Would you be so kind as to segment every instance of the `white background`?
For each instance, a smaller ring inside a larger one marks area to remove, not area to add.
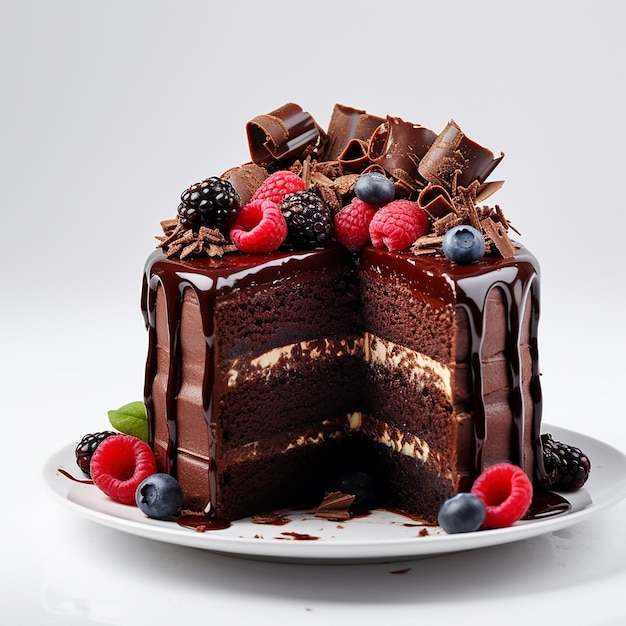
[[[298,103],[325,127],[336,102],[422,124],[438,132],[452,117],[471,138],[506,156],[492,176],[507,182],[494,198],[542,264],[541,360],[546,422],[589,434],[626,451],[624,396],[624,168],[625,126],[623,5],[620,1],[430,2],[254,2],[0,0],[0,198],[3,268],[0,279],[0,357],[2,498],[0,612],[18,624],[173,623],[172,616],[188,609],[204,621],[231,606],[233,623],[298,619],[307,624],[341,615],[345,623],[366,624],[370,619],[464,617],[466,623],[517,623],[517,617],[578,616],[589,624],[624,624],[626,613],[619,591],[626,581],[625,505],[574,529],[565,549],[562,537],[548,537],[474,554],[412,563],[407,576],[390,576],[384,566],[321,568],[250,563],[128,537],[79,519],[52,501],[42,484],[40,468],[47,456],[88,432],[108,427],[105,411],[141,397],[146,339],[138,303],[143,261],[153,248],[160,220],[174,216],[180,193],[187,185],[249,159],[243,126],[251,118],[290,101]]]

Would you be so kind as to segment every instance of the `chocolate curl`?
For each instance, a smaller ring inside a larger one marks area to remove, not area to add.
[[[355,140],[360,147],[360,142],[368,143],[372,134],[380,124],[384,122],[384,118],[369,114],[365,111],[339,104],[335,104],[327,130],[328,140],[321,160],[328,161],[339,160],[340,155],[345,154],[349,148],[349,144]]]
[[[253,163],[248,163],[238,167],[231,168],[222,174],[220,177],[228,181],[239,195],[242,206],[248,203],[254,193],[262,183],[268,176],[267,170]]]
[[[438,135],[428,151],[420,161],[418,171],[424,179],[434,184],[438,184],[455,193],[456,185],[468,187],[472,182],[477,181],[482,184],[504,156],[502,152],[499,158],[494,158],[494,154],[489,150],[470,140],[452,119],[443,131]]]
[[[448,193],[442,186],[438,185],[429,184],[420,192],[417,201],[418,206],[427,212],[428,215],[434,220],[441,218],[450,213],[456,213],[453,202]]]
[[[434,132],[422,126],[407,122],[399,118],[388,116],[385,122],[378,127],[371,137],[368,152],[369,159],[389,172],[393,172],[398,178],[403,178],[396,171],[404,172],[413,180],[420,180],[418,168],[420,162],[437,136]]]
[[[247,123],[246,130],[251,157],[253,162],[258,165],[269,165],[277,161],[302,157],[307,149],[311,152],[321,140],[322,132],[311,115],[303,110],[298,104],[288,103],[268,114],[260,115]]]
[[[352,139],[337,158],[344,172],[360,173],[370,165],[368,154],[368,143],[359,139]]]

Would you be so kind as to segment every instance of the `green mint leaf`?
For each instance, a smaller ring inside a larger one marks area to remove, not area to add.
[[[146,410],[143,401],[136,401],[125,405],[116,410],[112,410],[108,411],[108,417],[111,424],[115,429],[123,433],[134,436],[147,442],[148,438],[148,423]]]

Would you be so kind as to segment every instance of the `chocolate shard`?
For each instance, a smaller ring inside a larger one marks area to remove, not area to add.
[[[342,167],[342,172],[351,172],[360,173],[370,165],[368,154],[368,143],[359,139],[353,138],[347,145],[337,158]]]
[[[497,191],[504,185],[504,181],[488,181],[481,184],[477,191],[476,196],[476,202],[483,202]]]
[[[446,127],[436,138],[428,151],[420,161],[418,169],[421,176],[426,180],[432,183],[441,185],[455,193],[454,185],[469,186],[474,180],[482,184],[503,158],[503,152],[497,159],[491,151],[481,146],[467,137],[455,122],[451,120]]]
[[[360,142],[367,144],[375,130],[384,122],[384,118],[372,115],[363,110],[354,108],[340,104],[335,104],[327,130],[328,141],[325,147],[322,159],[328,161],[338,160],[340,155],[344,154],[351,142],[357,142],[353,149],[360,149]]]
[[[490,217],[489,217],[481,221],[482,228],[486,234],[494,244],[503,258],[513,258],[516,252],[515,248],[509,237],[505,227],[501,222],[497,221]]]
[[[350,507],[355,499],[355,495],[346,494],[336,491],[327,494],[322,502],[313,514],[318,517],[334,521],[343,521],[351,518]]]
[[[432,130],[417,124],[406,122],[400,118],[388,116],[385,122],[378,127],[371,137],[368,152],[369,159],[387,171],[401,170],[414,180],[421,180],[418,168],[420,161],[429,150],[437,136]]]
[[[418,206],[427,212],[430,217],[434,220],[441,218],[450,213],[456,213],[454,204],[447,191],[440,185],[428,184],[425,188],[421,190],[417,199]]]
[[[267,114],[259,115],[247,123],[246,130],[251,157],[255,164],[264,166],[279,161],[299,158],[312,151],[319,143],[323,137],[323,133],[311,115],[303,110],[298,104],[288,103]]]

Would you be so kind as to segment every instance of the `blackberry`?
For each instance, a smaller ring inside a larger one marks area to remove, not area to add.
[[[240,198],[231,183],[218,177],[210,177],[189,187],[181,195],[181,202],[177,210],[179,220],[184,227],[198,230],[202,225],[212,229],[217,229],[224,233],[236,218],[240,208]]]
[[[99,444],[108,437],[118,433],[111,431],[104,431],[85,435],[78,444],[75,450],[76,463],[86,476],[91,478],[90,469],[90,464],[92,456]]]
[[[547,475],[543,482],[544,487],[567,491],[573,491],[582,487],[588,479],[591,467],[589,458],[578,448],[554,440],[550,434],[543,434],[541,437],[544,467]]]
[[[309,191],[297,191],[286,196],[280,208],[287,223],[288,233],[285,244],[294,248],[322,248],[328,245],[333,241],[334,231],[333,215],[330,209],[318,195]]]

